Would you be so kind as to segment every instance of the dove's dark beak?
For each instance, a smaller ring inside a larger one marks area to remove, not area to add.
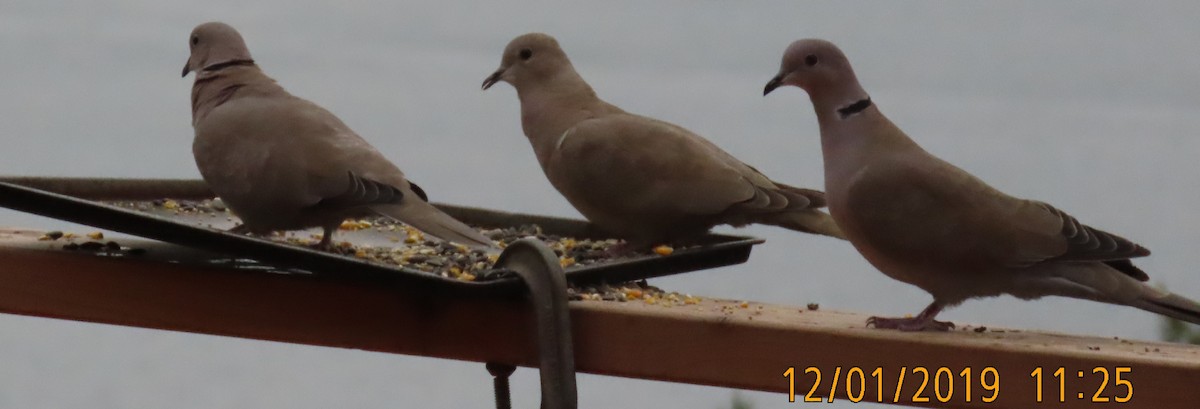
[[[770,80],[766,85],[764,89],[763,95],[766,96],[775,89],[781,86],[783,82],[784,74],[779,74]]]
[[[192,71],[191,66],[190,57],[189,59],[185,64],[183,68],[181,77],[185,77]]]
[[[501,76],[505,73],[505,68],[502,67],[489,76],[483,81],[482,85],[482,89],[485,90],[489,89],[490,87],[501,80]]]

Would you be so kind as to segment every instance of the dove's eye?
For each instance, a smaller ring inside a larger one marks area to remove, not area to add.
[[[527,48],[520,50],[519,55],[519,57],[523,60],[527,60],[531,58],[532,56],[532,50]]]
[[[198,44],[200,38],[193,36],[190,41],[191,45],[194,46]]]
[[[818,57],[814,54],[810,54],[806,56],[804,61],[806,65],[811,67],[816,65],[819,61]]]

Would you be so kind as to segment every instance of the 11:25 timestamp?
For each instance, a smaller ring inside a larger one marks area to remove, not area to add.
[[[1077,392],[1073,397],[1079,400],[1088,400],[1095,403],[1108,402],[1116,402],[1120,403],[1129,402],[1133,396],[1133,383],[1123,377],[1132,373],[1132,367],[1116,367],[1111,370],[1105,367],[1093,367],[1089,374],[1083,370],[1076,371],[1077,378],[1081,380],[1087,377],[1097,377],[1101,378],[1098,386],[1093,390]],[[1051,373],[1045,372],[1041,366],[1033,370],[1030,375],[1035,381],[1036,394],[1035,398],[1037,402],[1043,402],[1045,388],[1048,393],[1052,393],[1057,385],[1058,402],[1066,402],[1068,395],[1068,371],[1063,367],[1059,367]],[[1113,396],[1106,395],[1106,390],[1110,385],[1119,391],[1124,388],[1124,393]]]

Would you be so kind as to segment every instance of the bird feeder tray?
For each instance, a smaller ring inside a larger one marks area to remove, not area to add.
[[[83,248],[105,256],[141,257],[175,263],[201,263],[237,267],[255,273],[281,273],[301,275],[318,280],[372,280],[384,285],[397,285],[412,289],[483,294],[521,294],[520,282],[505,270],[491,267],[478,273],[478,279],[468,281],[407,267],[381,263],[271,240],[225,232],[234,222],[209,214],[171,211],[170,206],[161,206],[167,198],[186,205],[213,197],[203,181],[65,178],[0,178],[0,206],[24,212],[200,250],[168,252],[161,250],[140,254],[113,250],[113,246]],[[583,286],[619,283],[738,264],[747,261],[753,246],[764,240],[749,237],[709,234],[691,245],[675,249],[669,254],[642,254],[599,260],[591,264],[567,266],[565,276],[571,286]],[[584,239],[604,237],[591,224],[580,220],[439,204],[438,208],[471,226],[494,229],[537,224],[543,234]],[[361,231],[340,231],[337,237],[356,245],[405,247],[377,230],[366,229]]]

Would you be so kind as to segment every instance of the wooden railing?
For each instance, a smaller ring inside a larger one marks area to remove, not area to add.
[[[795,399],[852,400],[960,408],[1092,407],[1095,400],[1128,401],[1110,406],[1130,408],[1195,408],[1200,402],[1200,347],[1183,345],[994,329],[953,331],[948,333],[905,333],[864,328],[864,315],[798,307],[704,299],[700,303],[669,306],[639,302],[578,301],[571,304],[577,370],[606,375],[778,392],[782,403],[794,389]],[[347,282],[330,282],[295,276],[244,272],[208,266],[162,263],[135,258],[105,258],[62,251],[50,242],[36,240],[43,233],[0,229],[0,312],[293,343],[473,361],[536,366],[531,314],[519,298],[460,298]],[[176,247],[153,243],[137,243],[153,252],[188,252]]]

